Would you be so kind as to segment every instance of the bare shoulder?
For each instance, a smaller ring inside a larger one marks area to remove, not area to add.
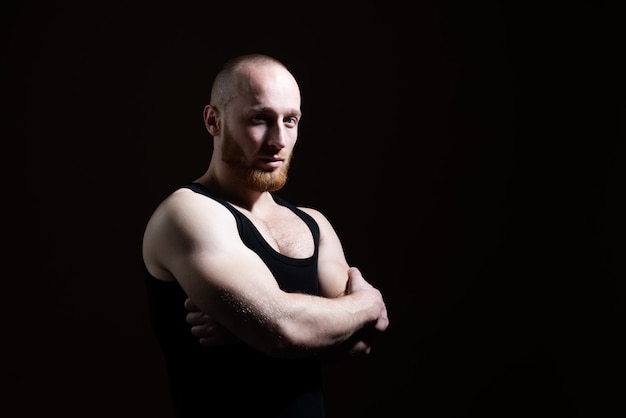
[[[167,222],[180,227],[192,229],[200,224],[217,220],[219,225],[229,214],[225,207],[215,200],[186,188],[179,188],[163,200],[152,215],[150,223],[156,223]]]
[[[328,223],[328,220],[324,214],[318,210],[310,207],[308,207],[301,206],[297,208],[299,209],[311,216],[319,223]]]
[[[167,266],[171,266],[175,260],[182,260],[190,254],[202,251],[208,248],[219,247],[221,243],[228,241],[236,231],[236,223],[234,218],[223,205],[212,199],[188,189],[183,188],[175,191],[162,201],[149,219],[144,232],[142,248],[145,263],[154,275],[171,279],[172,277]]]
[[[175,191],[163,200],[156,209],[148,221],[144,235],[144,244],[149,245],[153,242],[156,246],[160,243],[169,248],[176,243],[180,244],[181,240],[189,243],[194,242],[200,242],[208,238],[217,237],[224,231],[230,231],[236,225],[233,217],[223,205],[213,199],[185,188],[181,188]]]

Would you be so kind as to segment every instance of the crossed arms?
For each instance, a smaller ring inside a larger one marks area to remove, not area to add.
[[[333,228],[322,214],[312,209],[303,209],[316,220],[320,228],[320,238],[318,271],[321,296],[286,292],[280,289],[276,281],[262,260],[239,240],[235,219],[221,204],[189,190],[182,189],[175,192],[162,203],[149,222],[144,237],[144,260],[151,273],[159,279],[178,281],[188,295],[187,307],[190,311],[188,322],[193,325],[192,331],[203,345],[223,344],[235,340],[240,340],[272,356],[291,357],[318,355],[341,350],[349,354],[367,354],[371,348],[369,337],[386,329],[389,324],[386,307],[380,292],[364,279],[358,269],[349,267],[339,240]]]

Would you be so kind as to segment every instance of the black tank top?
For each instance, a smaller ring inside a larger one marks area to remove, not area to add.
[[[197,339],[190,334],[190,327],[185,321],[186,311],[183,305],[187,295],[177,282],[169,282],[156,279],[145,269],[150,318],[154,333],[163,353],[169,380],[173,406],[176,418],[205,417],[275,417],[320,418],[325,417],[320,365],[316,358],[294,359],[284,359],[270,357],[243,343],[208,348],[200,346]],[[249,219],[226,201],[214,195],[200,184],[192,183],[184,186],[224,205],[235,217],[241,240],[261,257],[274,275],[281,289],[290,292],[297,292],[318,295],[317,265],[319,241],[319,228],[313,218],[293,205],[272,194],[277,203],[290,209],[304,221],[312,232],[315,245],[314,253],[310,258],[296,259],[285,256],[274,250],[265,240]]]

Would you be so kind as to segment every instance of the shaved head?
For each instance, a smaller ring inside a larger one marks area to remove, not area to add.
[[[225,108],[231,100],[242,88],[242,82],[248,78],[246,75],[252,67],[273,66],[279,67],[290,73],[286,66],[278,60],[272,57],[261,54],[249,54],[236,57],[226,62],[215,78],[211,90],[211,103],[219,108]]]

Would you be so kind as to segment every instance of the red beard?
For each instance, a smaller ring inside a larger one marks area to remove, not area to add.
[[[291,154],[286,158],[280,168],[273,171],[264,171],[250,166],[245,163],[245,157],[242,149],[235,141],[229,130],[224,128],[222,154],[222,160],[234,169],[242,178],[246,180],[248,186],[258,192],[272,192],[280,189],[286,184],[288,170],[291,160]]]

